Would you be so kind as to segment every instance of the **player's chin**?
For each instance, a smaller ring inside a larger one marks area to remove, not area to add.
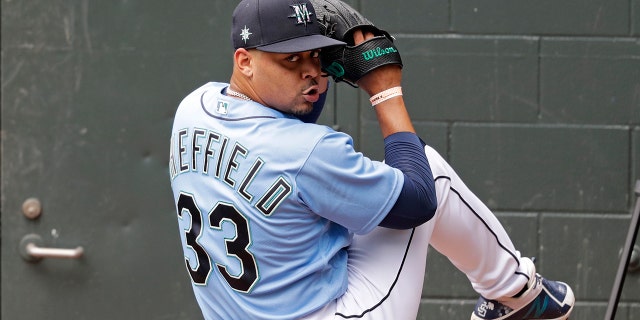
[[[291,112],[293,115],[300,116],[306,115],[312,112],[313,108],[313,103],[311,102],[306,101],[297,105]]]

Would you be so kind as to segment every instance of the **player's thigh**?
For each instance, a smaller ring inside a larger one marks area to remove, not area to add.
[[[426,258],[428,246],[434,223],[428,222],[417,228],[409,230],[395,230],[383,228],[378,228],[371,233],[363,236],[356,236],[349,250],[349,285],[345,294],[337,300],[337,306],[336,319],[359,317],[361,319],[415,319],[418,309],[421,296],[426,264]]]

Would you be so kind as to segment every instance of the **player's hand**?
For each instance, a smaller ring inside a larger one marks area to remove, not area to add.
[[[356,82],[359,86],[371,96],[372,96],[384,90],[401,85],[401,66],[394,64],[380,66],[366,74]],[[355,46],[376,36],[372,32],[363,32],[362,28],[354,31],[353,35],[353,39]]]
[[[346,45],[323,48],[320,57],[323,71],[329,74],[337,82],[345,82],[355,87],[361,78],[376,69],[386,65],[394,65],[402,67],[402,61],[399,53],[394,43],[393,37],[386,31],[377,27],[360,13],[341,0],[310,0],[315,10],[315,16],[321,31],[326,36],[338,40],[343,41]],[[360,30],[366,30],[365,34]]]

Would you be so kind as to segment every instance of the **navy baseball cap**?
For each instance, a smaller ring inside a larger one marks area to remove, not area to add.
[[[345,45],[345,43],[322,35],[318,24],[316,20],[314,6],[307,0],[242,0],[233,12],[231,38],[234,49],[243,48],[254,48],[265,52],[290,53],[308,51],[330,46]]]

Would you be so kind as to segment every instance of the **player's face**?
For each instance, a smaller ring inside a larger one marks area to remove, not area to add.
[[[294,53],[271,53],[252,50],[253,60],[254,65],[252,82],[255,90],[264,104],[284,112],[297,115],[302,115],[311,112],[313,103],[317,101],[322,90],[326,89],[320,85],[324,83],[320,75],[320,69],[319,50]]]

